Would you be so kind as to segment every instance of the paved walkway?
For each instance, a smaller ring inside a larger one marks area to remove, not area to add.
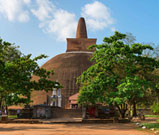
[[[137,130],[135,124],[133,123],[123,124],[119,123],[105,124],[81,124],[78,123],[74,124],[0,124],[0,135],[152,135],[152,134],[148,132],[142,131]]]

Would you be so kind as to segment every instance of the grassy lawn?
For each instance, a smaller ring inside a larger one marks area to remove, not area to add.
[[[141,124],[147,127],[145,128],[151,129],[152,128],[159,129],[159,123],[143,123]]]
[[[16,119],[17,117],[17,115],[8,115],[8,118],[11,119]]]
[[[142,123],[143,126],[147,126],[145,127],[149,129],[154,128],[155,130],[159,130],[159,115],[145,115],[145,117],[152,119],[150,118],[155,118],[156,120],[156,122],[154,123]]]
[[[159,115],[145,115],[145,117],[154,117],[159,118]]]

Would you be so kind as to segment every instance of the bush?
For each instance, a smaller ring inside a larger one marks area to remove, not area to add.
[[[154,102],[152,106],[150,107],[152,112],[156,114],[159,114],[159,103]]]

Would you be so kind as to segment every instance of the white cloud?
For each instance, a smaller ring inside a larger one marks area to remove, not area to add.
[[[36,0],[37,5],[37,9],[33,9],[31,10],[34,15],[41,21],[45,21],[43,20],[50,18],[52,13],[53,13],[56,8],[49,0]]]
[[[18,17],[18,20],[21,22],[25,22],[29,21],[29,13],[27,11],[23,11],[25,12],[20,13]]]
[[[28,11],[25,10],[24,7],[26,3],[29,3],[29,0],[0,0],[0,14],[1,14],[10,21],[14,21],[17,20],[21,22],[27,22],[29,20],[29,16]]]
[[[31,1],[32,0],[23,0],[25,4],[29,4]]]
[[[10,21],[28,22],[30,18],[29,15],[32,13],[39,21],[39,28],[46,33],[49,33],[55,35],[57,40],[61,41],[65,41],[66,39],[67,38],[74,37],[77,25],[76,15],[65,10],[57,8],[53,3],[51,0],[0,0],[0,15],[2,15]],[[111,17],[109,9],[103,4],[97,1],[94,2],[89,4],[87,4],[82,8],[82,12],[81,14],[86,20],[89,29],[94,31],[106,28],[110,28],[111,31],[114,31],[116,29],[111,25],[114,23],[114,19]]]
[[[33,1],[29,0],[0,0],[0,14],[1,14],[10,21],[14,21],[25,22],[29,21],[29,10],[39,21],[39,28],[41,28],[44,32],[52,34],[56,36],[57,38],[57,40],[64,41],[69,37],[74,37],[75,35],[75,33],[77,22],[75,18],[75,14],[68,12],[68,11],[56,8],[56,6],[50,1],[52,0],[37,0]]]
[[[58,10],[54,13],[54,17],[49,23],[48,31],[54,33],[56,33],[58,36],[58,40],[62,40],[65,41],[66,39],[66,38],[70,37],[74,37],[75,35],[75,31],[77,26],[77,22],[75,18],[75,14],[67,12],[68,11],[62,10]]]
[[[111,17],[110,12],[107,6],[106,6],[100,2],[96,1],[90,4],[86,4],[82,9],[82,13],[80,14],[84,17],[85,17],[88,27],[92,28],[90,29],[93,30],[98,30],[103,29],[107,27],[108,27],[114,23],[114,19]]]
[[[37,6],[37,8],[31,10],[34,15],[40,20],[39,28],[41,28],[44,32],[49,33],[57,36],[57,40],[62,41],[66,41],[66,38],[70,37],[74,37],[75,35],[75,33],[77,22],[75,18],[75,14],[69,12],[65,10],[59,9],[58,9],[48,0],[36,0]]]

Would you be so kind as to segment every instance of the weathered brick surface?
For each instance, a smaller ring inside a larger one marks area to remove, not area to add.
[[[88,46],[93,45],[91,44],[96,44],[96,39],[91,39],[87,38],[87,33],[84,18],[80,18],[77,30],[76,38],[68,38],[67,41],[67,49],[66,53],[61,54],[56,56],[44,64],[45,65],[41,66],[47,70],[54,70],[54,72],[55,74],[49,79],[54,81],[58,80],[58,81],[64,88],[61,90],[62,94],[62,108],[65,108],[68,103],[68,98],[73,95],[79,92],[79,87],[76,83],[77,77],[79,77],[82,73],[84,71],[88,69],[92,64],[90,61],[90,57],[92,56],[92,52],[95,51],[95,47],[93,50],[88,50]],[[51,96],[52,94],[52,92],[45,93],[47,92],[44,91],[34,91],[32,94],[33,105],[34,104],[44,104],[42,103],[46,102],[46,97],[47,95]],[[33,76],[33,80],[37,80],[39,79],[35,76]]]
[[[90,53],[65,53],[56,56],[43,65],[42,67],[46,69],[47,70],[51,70],[53,69],[55,73],[54,75],[49,78],[54,81],[58,80],[59,82],[64,88],[61,89],[62,97],[62,107],[64,108],[65,106],[68,102],[68,98],[73,95],[77,93],[79,91],[79,87],[78,84],[76,84],[77,77],[80,76],[82,72],[86,70],[92,64],[89,59],[90,59],[91,55]],[[46,97],[47,95],[51,96],[52,94],[52,92],[51,91],[47,93],[44,91],[34,91],[32,94],[33,105],[34,104],[44,104],[42,103],[46,102]],[[38,78],[34,76],[33,79],[38,80]]]
[[[91,39],[81,38],[75,39],[77,38],[67,38],[67,51],[65,52],[76,51],[85,51],[94,52],[95,51],[95,47],[93,50],[90,50],[87,48],[91,45],[96,44],[96,39]]]
[[[87,33],[86,26],[84,18],[81,17],[79,20],[77,28],[76,37],[77,38],[87,38]]]

